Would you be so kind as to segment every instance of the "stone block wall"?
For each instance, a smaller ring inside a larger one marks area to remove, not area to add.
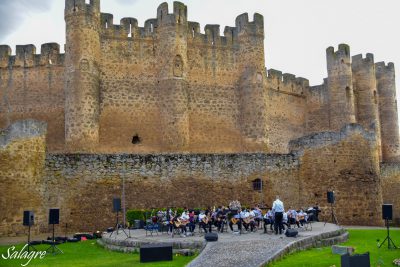
[[[46,124],[31,119],[26,121],[20,121],[0,132],[0,190],[1,194],[0,201],[0,236],[7,236],[24,235],[27,229],[22,222],[24,210],[33,210],[37,221],[43,222],[47,218],[45,214],[43,194],[44,193],[43,180],[43,172],[45,160],[45,145]],[[34,233],[47,231],[47,225],[43,223],[35,225],[32,229]]]
[[[322,205],[324,218],[330,218],[330,207],[327,201],[326,191],[334,191],[336,196],[335,209],[336,215],[340,224],[373,225],[382,225],[381,217],[382,189],[378,160],[379,156],[376,149],[376,142],[374,134],[365,131],[359,124],[349,124],[342,128],[340,132],[325,132],[311,135],[290,142],[291,149],[298,155],[300,164],[299,177],[301,205],[312,202]]]
[[[382,184],[382,188],[383,204],[393,204],[393,221],[398,227],[400,224],[400,167],[400,163],[382,163],[380,171]]]

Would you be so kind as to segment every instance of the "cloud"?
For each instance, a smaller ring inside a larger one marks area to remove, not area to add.
[[[117,0],[117,2],[123,5],[132,5],[136,3],[138,1],[136,0]]]
[[[52,0],[0,0],[0,41],[6,37],[9,34],[18,28],[18,27],[23,25],[23,22],[27,16],[37,13],[47,11],[51,8]]]

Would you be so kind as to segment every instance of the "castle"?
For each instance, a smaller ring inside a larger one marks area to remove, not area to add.
[[[23,210],[32,209],[36,214],[36,231],[47,231],[47,208],[60,207],[62,222],[68,223],[78,231],[109,226],[113,224],[112,197],[121,195],[121,177],[126,179],[126,207],[131,208],[178,206],[212,206],[238,199],[244,204],[271,203],[276,193],[280,194],[286,205],[298,207],[318,203],[327,215],[326,191],[334,190],[337,198],[336,209],[339,222],[349,224],[381,225],[381,203],[394,203],[394,221],[400,223],[400,154],[394,64],[375,63],[373,54],[351,56],[349,46],[341,43],[337,50],[330,46],[326,51],[328,76],[322,85],[310,86],[308,80],[265,67],[263,17],[257,13],[250,21],[247,13],[236,17],[235,27],[225,27],[224,36],[220,36],[220,25],[206,25],[202,34],[199,23],[188,21],[187,6],[175,1],[171,13],[166,2],[157,8],[157,18],[147,20],[142,29],[135,18],[122,18],[119,25],[113,22],[113,15],[100,12],[100,0],[65,0],[66,41],[64,54],[60,54],[60,46],[55,43],[43,44],[39,56],[34,45],[18,45],[14,57],[9,46],[0,45],[0,128],[4,129],[0,134],[0,187],[2,194],[0,201],[0,235],[11,235],[22,232],[21,215]]]

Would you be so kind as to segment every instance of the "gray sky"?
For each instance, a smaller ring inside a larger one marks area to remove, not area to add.
[[[261,13],[264,17],[266,36],[265,40],[266,66],[310,79],[312,85],[321,84],[323,79],[326,75],[326,68],[325,49],[330,46],[336,46],[340,43],[346,43],[350,45],[352,55],[370,52],[374,54],[376,62],[382,61],[395,63],[398,82],[400,75],[400,36],[399,32],[400,20],[398,13],[400,9],[400,0],[394,0],[284,0],[188,0],[183,1],[188,7],[189,20],[200,22],[202,30],[206,24],[221,24],[221,32],[225,26],[233,26],[236,16],[247,11],[252,19],[253,12]],[[64,5],[64,0],[0,0],[0,43],[10,45],[15,54],[15,44],[35,44],[39,54],[40,44],[48,42],[59,42],[62,48],[65,41],[65,26],[63,17]],[[101,0],[102,12],[114,14],[114,21],[118,22],[123,17],[134,17],[138,19],[139,25],[143,26],[145,19],[156,17],[156,9],[162,1],[154,0]],[[167,1],[172,11],[172,1]],[[398,90],[400,86],[397,82]]]

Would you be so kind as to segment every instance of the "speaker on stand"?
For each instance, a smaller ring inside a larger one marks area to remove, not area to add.
[[[116,212],[116,223],[115,227],[116,231],[116,235],[115,238],[118,236],[120,228],[121,228],[122,232],[128,237],[126,238],[130,238],[130,235],[127,234],[124,228],[125,227],[120,227],[119,222],[119,213],[121,210],[121,199],[119,198],[113,198],[113,212]],[[109,237],[111,237],[113,233],[114,232],[111,232]],[[130,234],[130,231],[129,232]]]
[[[330,205],[331,203],[331,219],[332,223],[339,225],[337,224],[339,224],[336,216],[334,210],[334,206],[333,206],[335,202],[335,195],[334,191],[327,191],[327,201]],[[326,222],[325,220],[324,226],[325,226],[328,220]]]
[[[64,253],[56,246],[55,235],[55,224],[59,224],[59,209],[50,209],[49,212],[49,224],[53,225],[52,226],[52,238],[50,247],[46,250],[46,252],[50,252],[50,250],[53,255],[60,253]]]
[[[397,249],[397,248],[393,241],[390,237],[389,228],[389,220],[392,220],[393,216],[393,205],[391,204],[383,204],[382,207],[382,218],[383,220],[384,218],[387,229],[387,235],[383,242],[380,244],[379,249],[387,240],[388,245],[388,249]]]
[[[37,251],[35,247],[32,245],[31,244],[30,238],[31,226],[34,225],[34,212],[32,211],[24,211],[23,214],[23,224],[24,226],[28,226],[28,239],[26,248],[29,254],[31,248],[33,251]]]

